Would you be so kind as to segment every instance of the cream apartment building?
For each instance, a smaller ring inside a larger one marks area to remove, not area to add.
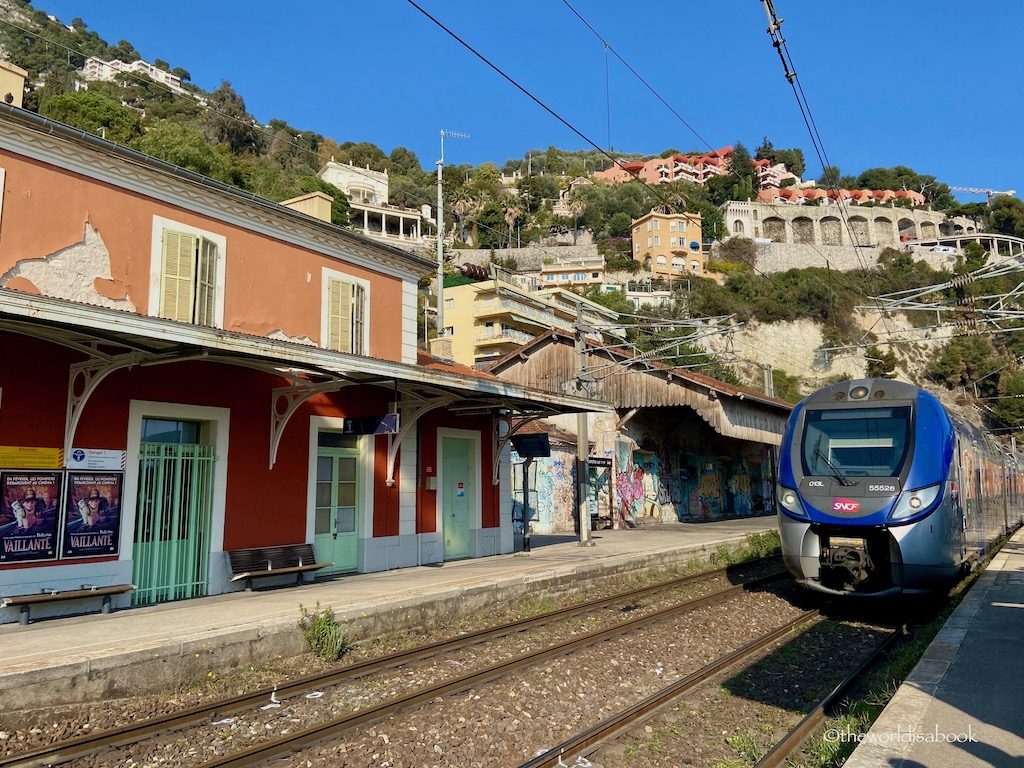
[[[564,288],[544,288],[529,292],[503,280],[490,279],[474,283],[444,288],[444,318],[453,360],[458,363],[482,368],[531,341],[536,336],[555,328],[572,334],[577,315],[577,306],[581,307],[583,323],[594,331],[587,336],[597,342],[621,336],[621,330],[613,327],[618,317],[617,313]]]

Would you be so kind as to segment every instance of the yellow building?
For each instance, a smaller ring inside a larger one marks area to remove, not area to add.
[[[587,336],[597,342],[621,334],[621,330],[608,327],[617,322],[617,313],[568,290],[557,288],[526,291],[502,280],[491,279],[474,283],[444,288],[444,318],[447,339],[451,342],[451,355],[455,362],[470,366],[483,367],[531,341],[535,337],[555,328],[572,334],[577,315],[577,306],[582,306],[584,324],[594,330]]]
[[[687,273],[703,273],[707,262],[702,249],[702,224],[700,214],[687,212],[674,214],[651,212],[631,222],[633,260],[641,262],[653,278],[680,276]]]
[[[27,71],[9,62],[0,60],[0,100],[15,107],[22,108],[25,78],[27,77]]]

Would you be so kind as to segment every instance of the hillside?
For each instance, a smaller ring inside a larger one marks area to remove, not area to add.
[[[344,227],[350,221],[347,196],[315,175],[328,160],[389,172],[390,203],[412,207],[435,204],[436,174],[425,172],[416,154],[403,146],[386,153],[373,143],[344,141],[292,126],[280,117],[261,125],[247,110],[244,99],[226,80],[209,93],[193,84],[187,68],[157,58],[149,63],[181,80],[177,91],[138,73],[124,73],[111,81],[83,81],[80,72],[88,57],[132,63],[141,57],[130,41],[107,42],[81,18],[62,23],[24,0],[0,0],[0,56],[29,71],[24,107],[276,202],[316,190],[333,197],[332,221]],[[650,312],[651,318],[732,315],[739,328],[732,336],[718,338],[701,351],[683,343],[665,362],[697,366],[704,373],[760,387],[765,364],[774,369],[777,393],[794,400],[813,387],[837,377],[880,374],[968,389],[982,398],[1024,393],[1024,376],[1016,362],[1024,347],[1013,333],[987,337],[957,336],[947,345],[948,331],[927,337],[917,330],[913,344],[888,333],[926,321],[919,317],[885,321],[854,309],[872,295],[945,282],[950,277],[892,251],[877,267],[857,273],[837,273],[824,269],[801,269],[766,277],[745,265],[740,247],[719,252],[714,279],[692,276],[671,306]],[[716,241],[726,233],[717,205],[754,188],[751,159],[769,157],[804,172],[802,151],[775,148],[767,137],[753,155],[736,142],[737,168],[702,185],[675,183],[650,188],[640,184],[583,184],[566,196],[569,182],[609,163],[600,152],[546,148],[497,164],[445,166],[444,189],[453,245],[491,249],[549,242],[554,233],[591,233],[610,270],[637,271],[629,245],[630,223],[655,207],[701,212],[705,237]],[[995,230],[1024,232],[1024,202],[1000,198],[990,210],[980,203],[956,208],[948,187],[930,176],[899,166],[869,169],[856,176],[842,176],[832,168],[832,180],[846,186],[928,188],[932,205],[990,220]],[[1024,425],[1024,409],[1016,398],[978,401],[998,424]],[[641,349],[665,347],[664,333],[651,332],[652,322],[640,321],[633,338]],[[963,273],[984,263],[985,253],[974,253],[956,270]],[[1014,288],[1012,274],[985,289],[990,295]],[[615,294],[591,297],[615,304]],[[618,305],[619,312],[633,312],[632,305]]]

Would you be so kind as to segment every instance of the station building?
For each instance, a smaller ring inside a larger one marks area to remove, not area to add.
[[[117,598],[120,605],[143,605],[225,592],[241,586],[232,580],[226,552],[244,548],[311,543],[318,562],[333,562],[323,573],[367,572],[513,551],[507,436],[520,419],[593,409],[591,400],[514,385],[483,372],[430,358],[417,348],[417,281],[434,269],[431,261],[19,109],[0,105],[0,503],[0,596],[130,583],[136,588]],[[0,621],[16,620],[15,608],[5,608]]]

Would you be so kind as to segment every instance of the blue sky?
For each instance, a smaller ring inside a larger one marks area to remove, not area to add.
[[[66,22],[77,16],[110,42],[127,39],[150,61],[158,57],[189,70],[195,83],[208,90],[229,79],[259,121],[277,117],[341,141],[371,141],[387,151],[402,145],[414,150],[428,171],[437,159],[440,128],[469,132],[470,140],[446,142],[447,163],[503,162],[540,147],[585,148],[585,143],[527,99],[403,0],[370,2],[296,0],[286,3],[180,0],[159,13],[151,3],[132,0],[35,0],[34,5]],[[1024,28],[1024,4],[1016,0],[903,2],[872,0],[850,3],[775,0],[785,36],[831,161],[848,174],[870,167],[905,164],[955,185],[1024,190],[1024,164],[1017,143],[1011,144],[1024,110],[1019,84],[1024,81],[1019,35]],[[810,177],[821,172],[793,96],[766,31],[766,20],[758,0],[571,0],[579,12],[715,147],[741,141],[753,150],[767,134],[777,147],[803,147]],[[420,0],[420,4],[601,146],[610,142],[603,46],[560,0],[521,0],[512,4],[466,0]],[[609,64],[611,145],[617,150],[655,154],[667,148],[696,149],[704,145],[612,57]]]

